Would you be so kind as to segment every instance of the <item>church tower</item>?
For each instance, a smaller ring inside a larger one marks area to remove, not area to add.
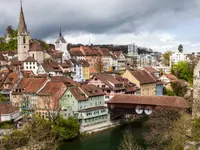
[[[21,61],[26,60],[24,59],[28,58],[29,54],[28,55],[29,47],[30,37],[28,32],[24,16],[22,5],[22,4],[21,2],[21,6],[20,15],[18,29],[18,60]]]
[[[63,53],[63,57],[62,58],[63,60],[67,60],[71,58],[71,57],[67,48],[68,43],[66,41],[62,35],[62,32],[60,27],[60,31],[59,36],[56,40],[55,43],[55,49]]]

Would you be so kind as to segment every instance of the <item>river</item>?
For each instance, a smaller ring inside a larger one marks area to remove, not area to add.
[[[139,145],[141,145],[144,149],[145,147],[144,140],[142,134],[146,132],[147,131],[147,127],[143,123],[147,120],[145,119],[123,125],[110,129],[90,135],[82,137],[80,137],[74,140],[67,142],[63,143],[63,144],[60,149],[61,150],[118,150],[118,147],[121,141],[124,134],[128,132],[132,132],[136,139]]]

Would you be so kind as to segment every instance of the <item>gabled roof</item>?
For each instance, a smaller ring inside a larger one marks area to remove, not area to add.
[[[65,76],[52,76],[51,79],[51,81],[58,82],[62,82],[67,86],[77,86],[81,84]]]
[[[62,72],[61,68],[60,67],[57,62],[56,62],[52,60],[46,60],[41,64],[45,71],[48,72]]]
[[[112,75],[106,74],[96,74],[98,75],[94,75],[93,78],[97,77],[95,78],[97,78],[106,85],[113,90],[125,89],[123,85],[123,82],[121,82],[116,79]],[[122,87],[116,87],[112,85],[116,85],[117,84],[122,84]]]
[[[3,83],[1,87],[1,90],[11,90],[14,86],[19,78],[19,75],[18,74],[14,72],[10,72]],[[8,87],[5,88],[3,85],[5,84],[8,84]]]
[[[21,93],[35,93],[39,91],[37,90],[40,90],[44,85],[47,81],[47,78],[23,78],[20,82],[16,88],[17,89],[22,89]],[[13,94],[17,94],[15,90],[13,93]]]
[[[111,56],[110,51],[106,48],[101,48],[102,55],[105,56]]]
[[[56,82],[50,81],[50,83],[49,81],[41,91],[36,94],[41,95],[45,95],[43,96],[47,95],[51,96],[55,96],[57,92],[63,93],[60,95],[63,95],[66,89],[66,87],[63,82]],[[58,99],[61,97],[56,97],[56,99]]]
[[[37,60],[36,60],[32,57],[29,56],[28,58],[23,61],[26,62],[37,62]]]
[[[171,81],[179,79],[174,75],[172,74],[164,74],[164,76],[165,76]]]
[[[119,95],[115,95],[113,98],[106,102],[106,103],[111,104],[118,104],[137,105],[144,105],[163,106],[167,107],[182,108],[188,108],[188,105],[186,101],[183,97],[169,96],[138,96],[131,94],[121,94]]]
[[[79,101],[84,100],[88,100],[88,97],[102,96],[105,95],[103,91],[99,88],[94,85],[88,84],[89,85],[85,85],[74,87],[69,89],[73,96]]]
[[[74,50],[70,50],[69,52],[71,56],[84,56],[84,54],[79,50],[80,51]]]
[[[152,67],[143,67],[144,70],[150,73],[158,73],[160,71],[158,71]]]
[[[133,70],[135,71],[130,70],[131,74],[141,83],[139,84],[143,84],[156,83],[156,81],[150,74],[143,70]]]
[[[6,104],[8,103],[4,104],[0,104],[0,115],[3,114],[11,114],[17,111],[19,111],[19,109],[15,107],[10,104]]]

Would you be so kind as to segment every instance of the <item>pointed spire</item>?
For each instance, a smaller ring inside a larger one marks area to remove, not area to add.
[[[61,27],[60,25],[60,30],[59,37],[62,37],[62,34]]]
[[[18,33],[27,33],[27,28],[24,16],[22,4],[22,0],[20,0],[21,8],[20,13],[19,24],[18,29]]]

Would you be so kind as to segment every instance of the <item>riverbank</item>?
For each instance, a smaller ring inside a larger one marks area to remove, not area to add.
[[[92,132],[92,134],[89,134],[77,137],[76,138],[69,141],[66,141],[61,144],[60,150],[67,150],[65,149],[74,150],[94,150],[95,147],[95,150],[118,150],[118,146],[121,142],[123,135],[130,132],[131,129],[131,131],[140,145],[144,148],[145,148],[144,140],[142,135],[148,131],[147,126],[145,126],[146,118],[138,118],[139,119],[135,119],[133,122],[120,125],[110,128],[96,132]]]

